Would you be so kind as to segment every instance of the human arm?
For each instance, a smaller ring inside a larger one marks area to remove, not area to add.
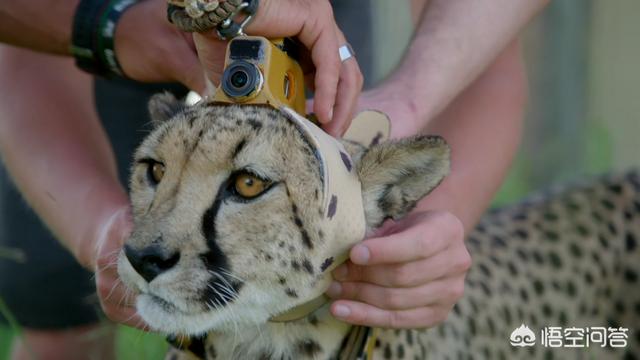
[[[142,322],[134,315],[135,311],[124,302],[124,291],[117,278],[115,260],[120,247],[130,228],[128,198],[118,179],[112,149],[95,112],[91,77],[77,70],[70,59],[41,54],[22,49],[0,46],[0,140],[0,153],[9,173],[28,202],[47,225],[83,266],[96,273],[96,282],[106,314],[113,319],[135,325]]]
[[[408,124],[398,136],[413,134],[442,111],[489,66],[536,14],[550,1],[548,0],[515,1],[505,0],[463,0],[459,1],[439,0],[412,0],[412,14],[417,25],[413,39],[400,65],[385,81],[391,88],[393,83],[402,88],[401,94],[412,94],[407,105],[413,113],[411,119],[420,119],[421,124]],[[391,93],[387,94],[400,102],[406,101],[402,95]]]
[[[346,42],[334,19],[331,6],[327,0],[262,0],[255,19],[246,29],[248,33],[270,37],[297,37],[308,50],[315,69],[314,79],[316,98],[314,110],[328,131],[336,135],[345,128],[355,107],[362,85],[362,76],[356,62],[341,63],[338,54],[338,48]],[[127,9],[116,26],[115,41],[115,52],[125,74],[132,79],[146,82],[177,81],[200,93],[205,91],[204,71],[200,63],[204,65],[208,78],[217,84],[222,71],[226,44],[212,34],[195,36],[200,59],[190,34],[184,34],[166,20],[166,0],[145,0]],[[60,55],[70,55],[73,17],[79,0],[58,0],[16,1],[0,0],[0,42]]]
[[[428,123],[422,132],[444,136],[452,150],[452,166],[450,175],[428,196],[422,200],[408,217],[396,223],[389,222],[377,237],[365,240],[351,250],[351,260],[333,274],[340,283],[332,285],[333,297],[339,299],[332,306],[332,313],[337,316],[340,305],[348,307],[351,313],[341,319],[353,323],[374,326],[404,328],[433,326],[443,321],[455,303],[463,295],[464,277],[471,260],[464,244],[464,233],[470,231],[486,208],[508,169],[519,142],[526,94],[526,81],[518,44],[514,43],[499,56],[490,67],[451,103],[446,110]],[[382,109],[390,114],[396,127],[395,137],[407,130],[399,129],[414,114],[401,96],[411,97],[410,93],[403,93],[403,87],[392,87],[391,83],[385,83],[372,94],[365,93],[361,106]],[[381,97],[385,94],[399,94],[400,100]],[[422,255],[419,260],[415,260],[416,251]]]

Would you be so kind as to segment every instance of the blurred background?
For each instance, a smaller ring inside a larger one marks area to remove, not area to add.
[[[613,170],[620,170],[640,164],[638,155],[640,123],[637,118],[640,113],[640,71],[636,68],[640,63],[640,21],[640,1],[629,0],[592,1],[588,0],[564,0],[551,2],[544,12],[523,33],[523,42],[530,82],[530,98],[523,144],[508,178],[495,201],[496,205],[513,202],[533,191],[555,183],[579,179],[588,175]],[[374,50],[372,68],[376,76],[369,80],[374,83],[395,66],[411,36],[409,7],[401,8],[402,1],[373,0],[374,38],[388,45]],[[121,328],[118,334],[118,351],[120,359],[161,359],[166,345],[161,337],[129,329]],[[19,331],[19,327],[11,322],[11,315],[0,299],[0,313],[9,320],[9,325],[0,325],[0,360],[6,359],[11,338]]]
[[[522,38],[529,79],[530,94],[522,145],[516,162],[496,199],[496,204],[511,202],[532,191],[559,182],[563,182],[611,170],[620,170],[640,164],[637,138],[640,134],[640,98],[639,94],[640,74],[636,66],[640,65],[640,24],[637,19],[640,14],[640,2],[635,0],[592,1],[588,0],[563,0],[550,2],[544,11],[524,31]],[[391,16],[402,20],[393,23],[398,27],[390,30],[382,26],[376,26],[375,38],[383,39],[389,48],[379,48],[374,61],[375,73],[381,77],[395,66],[403,49],[410,40],[412,29],[403,25],[410,23],[410,13],[398,12],[397,2],[377,0],[374,19],[382,25]]]

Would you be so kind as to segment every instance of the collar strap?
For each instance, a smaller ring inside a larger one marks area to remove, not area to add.
[[[269,319],[270,322],[287,322],[296,321],[306,317],[320,308],[329,302],[329,298],[323,294],[309,301],[296,306]],[[344,253],[337,257],[333,264],[329,268],[325,270],[327,272],[327,276],[331,276],[330,272],[348,259],[348,253]]]
[[[296,321],[306,317],[328,303],[329,299],[326,295],[322,295],[307,302],[299,305],[279,315],[273,317],[268,321],[273,322],[287,322]]]

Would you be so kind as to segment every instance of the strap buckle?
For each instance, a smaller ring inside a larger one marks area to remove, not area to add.
[[[246,0],[241,3],[223,22],[218,25],[217,32],[218,37],[222,40],[229,40],[238,36],[245,36],[244,29],[253,19],[259,7],[259,0]],[[241,22],[236,22],[232,20],[242,12],[246,14],[246,18]]]

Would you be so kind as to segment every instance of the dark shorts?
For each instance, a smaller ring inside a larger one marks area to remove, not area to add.
[[[24,263],[3,257],[0,249],[0,299],[6,303],[11,313],[21,326],[37,329],[51,329],[78,326],[96,322],[101,315],[93,281],[93,275],[82,268],[52,236],[26,204],[10,182],[5,171],[0,164],[0,247],[11,248],[25,255]],[[130,160],[134,150],[148,130],[147,100],[150,96],[164,90],[170,90],[180,96],[185,94],[185,89],[174,85],[147,85],[125,81],[111,81],[97,80],[95,90],[98,113],[112,142],[117,159],[120,180],[127,185]],[[354,49],[363,73],[370,75],[373,67],[370,17],[371,5],[369,1],[333,1],[336,18]],[[365,85],[372,85],[368,82],[369,76],[365,76]],[[0,314],[0,322],[4,321]]]

